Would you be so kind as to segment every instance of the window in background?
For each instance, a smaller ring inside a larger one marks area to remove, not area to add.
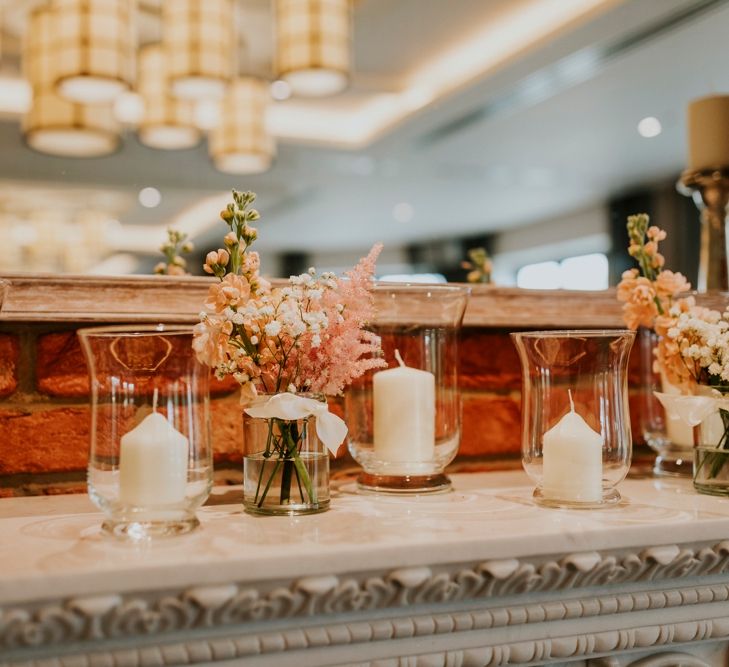
[[[424,283],[443,283],[447,282],[445,278],[442,274],[430,273],[419,273],[415,274],[394,274],[382,275],[377,279],[384,282]]]
[[[608,261],[606,255],[601,253],[583,255],[567,258],[559,262],[553,261],[530,264],[522,267],[517,274],[517,287],[531,289],[603,290],[608,288]]]

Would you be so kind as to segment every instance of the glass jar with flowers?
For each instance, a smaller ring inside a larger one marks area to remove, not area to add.
[[[230,231],[224,236],[224,248],[208,253],[203,270],[219,279],[211,286],[200,323],[195,326],[194,348],[200,360],[214,368],[218,379],[230,375],[240,384],[244,426],[244,504],[246,511],[257,514],[301,514],[325,511],[329,505],[329,453],[335,455],[347,432],[344,422],[328,410],[327,397],[340,394],[345,386],[371,368],[383,367],[379,337],[363,328],[373,313],[371,285],[376,259],[382,248],[378,243],[343,279],[327,272],[318,276],[313,268],[300,276],[292,276],[286,286],[274,287],[259,275],[259,255],[250,249],[259,234],[251,224],[259,219],[259,212],[251,208],[256,194],[233,191],[233,202],[220,214]]]
[[[666,409],[678,413],[684,423],[694,428],[693,480],[695,488],[701,492],[716,495],[729,495],[729,396],[729,312],[696,305],[693,297],[681,300],[671,308],[665,322],[661,322],[665,343],[659,345],[660,358],[670,381],[684,390],[684,396],[658,395]]]
[[[662,390],[652,392],[665,410],[665,440],[647,440],[660,453],[656,466],[659,473],[680,473],[686,468],[683,461],[693,461],[694,488],[702,492],[729,495],[729,409],[729,363],[729,314],[725,312],[726,294],[684,295],[691,287],[681,274],[665,270],[663,258],[658,251],[658,243],[666,237],[665,231],[650,225],[648,215],[640,214],[628,218],[629,253],[638,260],[640,268],[624,272],[618,291],[618,299],[622,300],[626,324],[633,329],[642,326],[652,329],[656,337],[653,351],[653,369],[661,380]]]
[[[623,302],[623,317],[628,328],[638,331],[637,346],[640,356],[640,426],[646,442],[657,454],[653,470],[657,476],[681,476],[690,477],[693,452],[693,431],[673,410],[664,409],[654,392],[677,395],[684,393],[686,389],[669,381],[664,366],[660,332],[665,331],[665,316],[681,294],[690,290],[691,286],[682,274],[664,269],[664,257],[659,251],[659,243],[666,238],[666,232],[649,224],[649,218],[645,213],[628,217],[629,254],[638,262],[638,267],[624,272],[617,291],[618,299]]]

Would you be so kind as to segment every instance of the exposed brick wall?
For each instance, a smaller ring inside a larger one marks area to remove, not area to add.
[[[0,326],[0,496],[83,491],[90,428],[89,385],[85,362],[72,324],[19,324],[5,323]],[[468,328],[463,331],[461,346],[461,383],[463,391],[463,436],[456,467],[473,469],[486,462],[493,467],[518,467],[520,452],[520,398],[521,372],[518,357],[506,329]],[[213,445],[217,479],[238,481],[241,474],[241,420],[235,381],[228,379],[212,384]],[[637,393],[632,389],[631,406],[635,442],[640,443]],[[631,356],[630,380],[635,387],[639,381],[638,354]],[[342,446],[335,468],[353,464]]]
[[[17,388],[17,371],[20,345],[18,336],[11,334],[0,334],[0,397],[10,396]]]

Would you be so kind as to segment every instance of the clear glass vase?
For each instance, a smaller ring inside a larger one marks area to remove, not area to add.
[[[661,338],[651,329],[640,328],[638,332],[637,344],[639,348],[640,370],[640,428],[645,441],[657,453],[653,468],[654,475],[664,477],[691,478],[693,473],[694,449],[694,429],[683,420],[677,411],[663,405],[656,397],[656,393],[672,396],[682,396],[682,390],[670,383],[656,362],[655,351]],[[701,293],[693,292],[680,295],[680,298],[692,297],[699,306],[723,312],[729,303],[729,295],[721,292],[711,292]]]
[[[78,332],[90,374],[92,413],[88,470],[88,489],[91,499],[105,514],[104,530],[118,537],[134,539],[185,533],[199,525],[195,511],[208,497],[212,482],[212,457],[209,418],[209,368],[198,361],[192,349],[193,327],[166,325],[134,326],[82,328]]]
[[[715,388],[699,385],[695,394],[708,398],[709,412],[694,429],[695,446],[693,453],[693,484],[695,489],[701,493],[713,495],[729,496],[729,391],[720,391]]]
[[[243,503],[247,512],[262,515],[293,515],[319,513],[328,509],[330,504],[329,479],[329,452],[317,434],[315,416],[292,420],[273,417],[263,418],[250,416],[243,410],[244,461]],[[248,407],[268,402],[270,395],[260,395]]]
[[[655,350],[660,338],[651,329],[640,328],[637,336],[640,358],[640,421],[641,431],[646,442],[657,454],[652,470],[655,476],[690,478],[692,474],[694,431],[676,412],[665,408],[655,396],[656,392],[669,395],[680,395],[682,391],[667,381],[665,375],[655,368]]]
[[[370,371],[353,383],[345,392],[345,418],[349,430],[348,445],[350,453],[364,469],[358,480],[359,488],[369,491],[397,493],[424,493],[450,490],[450,481],[443,471],[457,454],[461,435],[461,398],[458,380],[458,344],[459,332],[470,291],[469,287],[449,285],[427,285],[379,284],[374,287],[375,316],[368,327],[381,337],[383,356],[389,368]]]
[[[522,365],[522,460],[525,470],[536,485],[534,496],[538,503],[554,507],[595,508],[619,502],[620,495],[616,487],[629,471],[632,445],[627,390],[627,363],[635,332],[624,330],[581,331],[538,331],[512,334]]]

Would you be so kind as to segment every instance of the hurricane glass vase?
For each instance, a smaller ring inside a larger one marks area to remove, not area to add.
[[[353,383],[345,392],[345,418],[348,428],[348,448],[353,457],[364,468],[357,481],[361,490],[382,493],[418,493],[441,492],[450,490],[450,481],[443,470],[457,454],[461,435],[461,396],[458,381],[458,344],[459,332],[470,291],[469,287],[450,285],[411,285],[382,283],[373,287],[375,314],[368,328],[380,336],[383,357],[389,368],[370,371]]]
[[[329,452],[317,434],[315,416],[292,420],[274,417],[262,418],[249,415],[243,411],[244,463],[243,503],[247,512],[260,515],[293,515],[319,513],[328,509],[330,504],[329,477]],[[269,395],[260,395],[251,405],[267,402]]]
[[[199,524],[195,511],[208,497],[212,482],[212,457],[209,418],[209,368],[198,361],[192,349],[193,327],[166,325],[148,326],[115,326],[80,329],[78,333],[90,374],[92,417],[87,481],[90,498],[105,513],[104,530],[120,538],[138,539],[186,533]]]
[[[674,411],[664,408],[655,396],[656,392],[672,395],[679,395],[681,390],[671,384],[660,370],[656,368],[654,353],[660,339],[652,330],[641,328],[638,333],[638,341],[640,360],[640,380],[639,391],[640,413],[640,428],[645,441],[657,454],[653,467],[653,474],[660,477],[674,477],[689,478],[692,473],[693,448],[694,440],[693,429],[682,420]]]
[[[616,487],[629,470],[632,445],[627,390],[627,363],[635,332],[624,330],[538,331],[512,334],[522,365],[522,462],[525,470],[535,484],[534,498],[540,504],[552,507],[597,508],[618,502],[621,497]]]

